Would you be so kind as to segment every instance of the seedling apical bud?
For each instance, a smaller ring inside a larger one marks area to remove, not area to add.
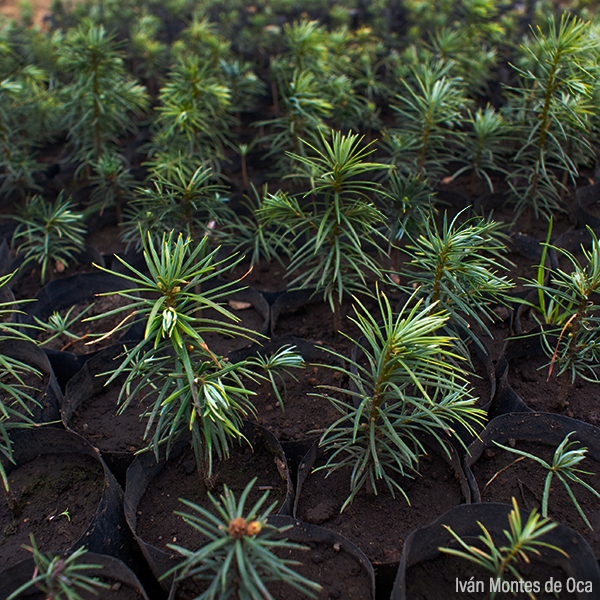
[[[236,517],[230,521],[227,531],[229,535],[235,539],[241,539],[245,536],[246,532],[246,520],[241,517]]]
[[[246,529],[246,534],[249,536],[254,536],[258,534],[262,530],[262,526],[260,522],[256,520],[255,520],[248,523]]]
[[[163,311],[163,319],[162,328],[169,336],[177,323],[177,313],[171,306]]]

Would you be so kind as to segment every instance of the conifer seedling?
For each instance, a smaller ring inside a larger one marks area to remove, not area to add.
[[[179,582],[189,579],[204,583],[206,588],[195,600],[204,600],[237,597],[241,600],[275,600],[268,590],[270,581],[282,581],[309,598],[316,598],[321,586],[297,573],[293,568],[298,562],[281,558],[275,553],[279,550],[308,549],[302,546],[272,535],[282,533],[288,528],[277,528],[267,522],[267,517],[273,512],[276,502],[264,508],[269,493],[268,489],[251,508],[246,509],[245,505],[249,494],[256,483],[256,477],[243,490],[238,501],[226,485],[218,500],[209,491],[208,496],[213,506],[212,512],[187,500],[182,501],[191,513],[176,512],[185,522],[208,538],[208,542],[194,551],[172,544],[168,546],[184,557],[182,562],[165,574],[163,578],[175,574],[175,580]]]

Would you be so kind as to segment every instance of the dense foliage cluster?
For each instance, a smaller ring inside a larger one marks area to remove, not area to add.
[[[338,420],[320,433],[329,471],[351,467],[351,489],[342,511],[364,487],[376,494],[383,482],[392,494],[406,495],[398,480],[418,475],[422,432],[445,448],[457,426],[472,432],[483,420],[465,378],[473,325],[485,332],[514,283],[504,275],[507,230],[489,215],[464,212],[449,216],[435,197],[441,186],[459,181],[472,195],[499,194],[517,217],[549,219],[571,209],[573,190],[595,164],[600,128],[600,23],[584,1],[573,1],[569,9],[550,0],[522,4],[503,0],[305,0],[86,0],[73,4],[55,0],[52,15],[38,28],[27,21],[0,21],[0,205],[9,207],[19,224],[9,240],[24,269],[38,268],[42,284],[75,260],[83,249],[87,223],[111,210],[121,226],[121,242],[144,257],[136,265],[123,259],[115,274],[128,282],[135,320],[145,321],[144,339],[129,347],[109,381],[124,376],[120,406],[142,399],[148,447],[159,459],[185,433],[190,435],[199,472],[210,482],[214,459],[227,458],[233,440],[243,440],[242,420],[256,413],[246,381],[270,383],[282,407],[281,375],[304,364],[292,347],[281,347],[275,354],[233,362],[209,349],[203,334],[216,331],[232,337],[250,335],[219,302],[231,284],[213,283],[237,262],[281,261],[292,289],[309,289],[331,307],[333,331],[343,330],[341,303],[354,297],[357,354],[343,371],[351,386],[318,391],[341,412]],[[600,246],[592,231],[592,249],[583,251],[584,264],[565,250],[569,271],[548,269],[542,256],[538,279],[528,283],[539,292],[535,306],[550,367],[566,377],[600,381],[597,292],[600,285]],[[10,429],[32,425],[35,400],[24,380],[29,367],[0,353],[0,452],[11,461]],[[225,490],[220,520],[203,511],[213,543],[223,550],[221,524],[241,517],[242,506]],[[14,324],[15,302],[0,298],[0,344],[31,339]],[[199,568],[201,577],[218,572],[223,589],[226,577],[217,557]],[[248,535],[245,544],[258,552],[268,540]],[[262,580],[250,576],[248,597],[258,597]],[[68,316],[40,327],[66,332]],[[381,290],[385,287],[405,300],[396,307]],[[242,540],[226,539],[228,552],[241,552]],[[266,558],[266,565],[288,574],[288,565]],[[180,548],[193,572],[198,555]],[[299,577],[296,587],[310,594],[316,587]],[[366,295],[375,298],[376,316],[362,304]],[[267,513],[259,515],[260,503],[250,512],[263,526]],[[0,273],[0,290],[12,275]]]
[[[142,189],[157,190],[146,198],[151,213],[155,194],[163,198],[182,173],[211,169],[206,184],[224,183],[222,169],[234,156],[261,155],[274,176],[289,176],[313,146],[320,148],[329,130],[364,134],[366,143],[378,137],[377,154],[404,182],[423,181],[430,193],[441,180],[468,172],[494,188],[494,179],[508,172],[509,199],[519,212],[531,207],[539,215],[567,209],[566,189],[594,159],[598,124],[597,25],[582,2],[556,18],[557,8],[550,0],[527,7],[492,1],[368,2],[315,0],[309,3],[264,0],[248,5],[238,0],[171,0],[167,2],[88,0],[69,9],[57,0],[51,18],[41,29],[6,20],[1,29],[0,140],[1,192],[23,196],[40,189],[48,169],[48,144],[59,144],[63,153],[55,159],[72,161],[76,177],[93,186],[92,205],[99,209],[143,196]],[[387,172],[381,183],[390,192],[392,171]],[[248,138],[247,123],[256,126],[258,135]],[[138,210],[126,218],[137,219]]]

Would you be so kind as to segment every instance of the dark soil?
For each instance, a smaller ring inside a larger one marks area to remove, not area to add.
[[[101,391],[82,403],[74,412],[69,426],[88,440],[102,452],[126,452],[133,453],[143,448],[146,444],[143,439],[146,425],[146,421],[139,418],[144,409],[133,399],[123,413],[117,415],[118,406],[117,402],[123,378],[112,383]]]
[[[48,454],[15,469],[8,475],[16,514],[12,515],[5,497],[0,506],[0,521],[3,525],[3,538],[0,544],[0,569],[31,556],[21,545],[30,543],[29,534],[33,533],[40,552],[62,551],[71,547],[87,529],[93,518],[102,494],[104,477],[100,464],[90,457],[78,454],[70,455],[67,463],[64,454]],[[59,515],[68,509],[69,517]]]
[[[281,336],[290,335],[300,337],[322,345],[326,345],[349,357],[354,344],[343,335],[334,331],[333,314],[329,305],[325,303],[320,295],[316,294],[309,302],[295,310],[281,314],[277,320],[275,327],[275,334]],[[341,307],[341,332],[357,341],[361,334],[356,326],[348,318],[349,316],[356,318],[356,314],[350,301],[345,301]],[[378,318],[379,311],[376,300],[369,298],[361,297],[360,301],[371,314]]]
[[[252,341],[257,341],[263,338],[259,335],[264,325],[264,319],[250,306],[230,303],[223,307],[236,316],[240,322],[235,322],[226,318],[217,311],[213,309],[202,309],[202,319],[208,319],[225,322],[228,325],[233,325],[250,330],[246,333],[242,333],[238,334],[233,337],[224,333],[224,328],[220,328],[216,324],[215,331],[201,332],[201,336],[212,352],[218,355],[224,356],[230,352],[242,348]]]
[[[493,449],[489,448],[471,468],[477,481],[483,502],[498,502],[510,504],[514,496],[520,507],[530,510],[535,508],[541,510],[543,492],[547,470],[531,459],[525,458],[509,466],[520,457],[501,448]],[[595,530],[591,531],[578,513],[566,490],[556,475],[552,481],[548,507],[548,517],[572,528],[581,534],[590,545],[596,556],[600,557],[600,499],[579,484],[569,481],[571,488],[581,507]],[[600,465],[589,456],[578,467],[594,475],[577,474],[595,490],[600,490]],[[519,441],[515,441],[514,447],[539,457],[551,464],[555,449],[548,446]],[[576,434],[569,439],[576,440]]]
[[[268,263],[264,261],[260,263],[251,269],[249,265],[248,261],[243,261],[225,274],[225,277],[230,280],[239,280],[241,284],[255,288],[263,292],[281,292],[287,290],[288,281],[285,277],[286,267],[287,261],[282,265],[278,261],[274,260]]]
[[[420,476],[415,479],[405,478],[400,482],[410,501],[411,505],[397,492],[394,499],[383,482],[379,482],[377,495],[367,491],[366,486],[358,493],[353,502],[340,515],[340,510],[350,491],[349,469],[341,469],[326,476],[324,471],[313,472],[307,478],[300,492],[297,518],[334,530],[347,538],[359,547],[373,563],[385,564],[398,562],[402,552],[403,542],[412,530],[427,525],[446,511],[464,501],[460,484],[452,470],[444,460],[432,453],[422,458],[420,468]]]
[[[202,478],[198,473],[192,449],[187,449],[176,459],[169,460],[162,470],[152,481],[137,508],[137,535],[146,542],[168,552],[167,544],[175,544],[193,550],[206,541],[203,535],[185,523],[174,511],[192,512],[179,499],[184,499],[207,508],[214,513],[215,509],[207,496],[207,490],[217,497],[223,492],[224,483],[232,490],[237,500],[252,477],[258,477],[257,481],[245,504],[246,510],[250,509],[266,490],[270,490],[268,503],[277,502],[272,514],[278,513],[286,496],[286,482],[279,473],[278,464],[279,460],[262,447],[257,447],[253,453],[249,446],[245,445],[232,452],[230,460],[214,463],[210,491]]]
[[[295,441],[304,440],[309,437],[315,438],[341,415],[335,408],[332,402],[326,398],[317,396],[316,394],[326,394],[338,396],[341,394],[318,387],[326,385],[345,388],[347,377],[341,371],[316,363],[307,363],[305,369],[293,369],[297,382],[291,375],[285,375],[285,395],[283,386],[277,380],[284,402],[284,412],[280,407],[278,399],[272,389],[270,383],[263,381],[261,385],[249,384],[248,388],[258,393],[250,398],[257,410],[256,420],[259,424],[268,429],[281,441]]]
[[[577,378],[571,385],[568,373],[567,380],[561,384],[557,379],[555,370],[548,381],[548,376],[550,359],[545,356],[536,356],[512,361],[508,381],[512,388],[531,409],[538,412],[552,412],[587,422],[597,427],[600,423],[600,385]]]
[[[41,270],[36,266],[32,265],[31,268],[27,268],[27,270],[18,276],[13,286],[13,292],[17,300],[29,299],[35,297],[43,286],[41,282]],[[68,277],[80,273],[85,273],[98,271],[91,263],[74,263],[65,269],[63,265],[58,271],[55,267],[52,267],[54,271],[53,276],[55,279]],[[51,281],[47,273],[46,282]]]
[[[340,548],[322,543],[313,542],[303,543],[310,550],[280,550],[275,553],[282,558],[298,561],[299,564],[293,567],[299,574],[322,585],[324,590],[316,597],[323,600],[335,599],[366,600],[370,597],[370,583],[363,569],[354,557]],[[269,590],[277,599],[288,600],[302,600],[307,598],[284,583],[274,582],[269,585]]]

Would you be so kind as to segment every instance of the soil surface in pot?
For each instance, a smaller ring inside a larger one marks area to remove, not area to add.
[[[291,335],[303,338],[318,344],[323,344],[333,348],[338,352],[349,357],[354,344],[343,335],[334,331],[333,314],[329,305],[322,300],[322,296],[316,294],[311,301],[293,311],[282,313],[277,320],[275,330],[276,335],[281,336]],[[361,334],[356,326],[348,317],[357,317],[351,302],[345,301],[341,306],[341,332],[358,341]],[[375,300],[371,298],[360,296],[360,301],[376,318],[380,317],[379,309]]]
[[[211,352],[223,356],[227,355],[230,352],[242,348],[252,341],[260,340],[261,336],[259,334],[264,324],[264,320],[254,308],[248,303],[232,301],[223,307],[236,316],[240,322],[235,322],[225,317],[220,313],[213,309],[203,309],[201,315],[201,319],[209,319],[219,321],[231,325],[248,329],[249,333],[245,334],[246,336],[239,334],[234,337],[225,334],[219,330],[219,325],[215,326],[216,331],[208,332],[201,332],[201,335]]]
[[[471,468],[478,484],[483,502],[498,502],[510,504],[515,497],[520,507],[530,510],[535,508],[541,511],[542,499],[547,470],[529,458],[513,462],[521,457],[500,448],[488,448]],[[567,480],[584,513],[594,528],[590,530],[577,511],[562,482],[555,475],[552,480],[548,506],[548,517],[570,527],[580,533],[590,545],[596,557],[600,557],[600,499],[579,484]],[[512,440],[511,446],[539,457],[551,464],[555,449],[544,445]],[[579,472],[578,476],[596,490],[600,490],[600,464],[588,456],[578,467],[594,474],[590,476]],[[576,434],[570,437],[571,442],[577,439]]]
[[[416,479],[404,478],[398,481],[410,500],[410,507],[398,491],[393,498],[384,482],[378,482],[378,495],[367,491],[366,486],[358,492],[353,502],[340,515],[340,510],[350,491],[350,468],[339,469],[325,478],[326,470],[314,472],[308,476],[301,489],[297,515],[299,519],[331,529],[346,537],[361,549],[373,563],[384,564],[394,563],[400,560],[404,541],[411,531],[426,525],[454,506],[464,502],[461,486],[451,468],[445,461],[434,453],[421,458],[420,475]],[[321,458],[316,466],[325,463]]]
[[[406,600],[438,600],[442,598],[459,598],[463,600],[484,600],[491,587],[491,574],[461,558],[444,555],[433,560],[419,563],[409,568],[406,575]],[[576,594],[566,591],[568,578],[564,571],[558,567],[545,564],[537,560],[530,553],[531,561],[528,565],[522,560],[516,567],[525,582],[531,582],[532,590],[536,581],[540,587],[540,591],[535,593],[536,600],[554,600],[558,597],[562,600],[576,600]],[[495,600],[524,600],[530,597],[524,592],[516,594],[499,592],[495,595]],[[561,594],[546,593],[544,587],[548,581],[561,582]],[[457,581],[465,585],[472,581],[475,591],[470,593],[467,588],[458,587]],[[506,582],[518,583],[511,577],[507,577]]]
[[[143,411],[143,407],[134,399],[122,413],[117,415],[118,407],[117,402],[124,377],[120,378],[86,400],[75,410],[68,426],[87,439],[102,452],[129,452],[133,453],[143,448],[146,444],[143,439],[147,421],[141,419],[140,415]]]
[[[64,454],[47,454],[14,469],[9,475],[10,492],[15,505],[16,515],[12,515],[5,495],[0,507],[0,521],[3,525],[3,537],[0,546],[0,569],[31,556],[29,552],[22,548],[22,544],[30,544],[29,534],[33,532],[39,549],[43,552],[65,550],[73,545],[86,530],[93,518],[104,489],[104,477],[101,465],[91,457],[79,454],[70,454],[68,462]]]
[[[556,368],[548,381],[549,364],[550,359],[545,356],[525,358],[511,361],[511,366],[508,375],[508,382],[513,389],[530,408],[537,412],[552,412],[587,422],[595,426],[600,426],[600,385],[577,378],[572,385],[568,373],[565,383],[561,386],[556,377]]]
[[[14,283],[13,288],[13,292],[17,300],[21,300],[30,298],[34,298],[43,286],[41,282],[41,269],[34,265],[28,265],[24,273]],[[48,266],[52,268],[54,272],[54,279],[65,278],[80,273],[97,272],[97,268],[91,263],[83,262],[85,263],[73,263],[66,269],[62,262],[58,268],[53,264]],[[45,283],[50,281],[48,274]]]
[[[250,398],[257,410],[256,421],[269,430],[281,441],[296,441],[319,436],[318,431],[322,431],[334,422],[340,415],[330,400],[312,394],[327,394],[338,397],[339,393],[318,387],[325,386],[346,387],[348,377],[338,370],[314,363],[306,363],[305,369],[292,369],[295,379],[289,375],[284,375],[285,389],[276,376],[276,381],[284,402],[284,412],[269,382],[263,382],[259,385],[250,383],[247,387],[258,393]]]
[[[106,296],[97,296],[93,302],[85,301],[58,311],[61,317],[66,317],[67,313],[71,311],[69,319],[72,319],[85,311],[67,330],[77,338],[72,338],[65,335],[61,335],[49,341],[53,334],[53,332],[43,331],[38,334],[37,339],[44,349],[65,350],[82,355],[98,351],[116,342],[123,335],[124,330],[116,331],[110,335],[104,336],[112,331],[133,312],[132,310],[120,312],[95,321],[85,321],[85,319],[128,305],[131,301],[117,294]]]
[[[289,549],[276,551],[277,555],[288,560],[294,560],[301,564],[291,567],[304,577],[320,584],[323,588],[321,592],[317,597],[323,600],[337,599],[364,600],[371,598],[370,581],[364,570],[352,555],[346,552],[341,548],[318,542],[301,543],[309,550]],[[268,586],[274,597],[289,600],[302,600],[307,597],[300,594],[291,587],[280,582],[274,582]]]
[[[240,281],[241,284],[255,288],[260,291],[273,293],[283,291],[287,289],[288,281],[285,277],[286,267],[289,261],[285,259],[283,265],[275,260],[269,262],[263,261],[251,268],[248,260],[244,260],[236,265],[234,268],[224,274],[224,279]]]
[[[207,540],[202,534],[184,522],[182,518],[174,513],[178,511],[192,514],[192,510],[179,500],[184,499],[204,507],[214,513],[216,510],[206,495],[209,490],[216,499],[222,492],[225,483],[238,500],[245,487],[254,476],[258,479],[245,504],[248,511],[267,489],[269,494],[266,506],[273,502],[278,501],[273,511],[277,513],[286,497],[287,489],[286,481],[279,472],[281,462],[263,447],[257,447],[255,452],[246,444],[233,450],[230,458],[225,461],[215,461],[213,465],[213,475],[210,482],[212,489],[208,490],[203,477],[198,474],[193,451],[190,446],[178,458],[169,460],[165,466],[151,482],[137,507],[137,524],[136,533],[145,542],[151,544],[166,552],[171,552],[166,544],[174,544],[189,549],[195,549]]]
[[[368,577],[355,558],[341,548],[337,549],[321,542],[302,543],[305,549],[278,549],[274,552],[280,557],[289,560],[297,561],[299,564],[291,566],[295,571],[308,579],[321,584],[323,590],[314,596],[320,600],[368,600],[371,596],[370,583]],[[268,590],[276,600],[306,600],[307,596],[299,592],[283,582],[273,581],[266,583]],[[205,589],[199,582],[185,581],[179,584],[175,596],[175,600],[193,600]]]
[[[307,293],[304,304],[281,311],[276,320],[273,333],[277,336],[294,336],[329,346],[348,357],[354,344],[345,337],[334,330],[333,314],[329,305],[323,298],[322,292],[316,292],[312,297]],[[281,293],[286,291],[289,281],[285,276],[285,267],[275,261],[270,263],[257,265],[242,281],[243,284],[251,286],[262,292],[272,293],[277,292]],[[353,298],[345,298],[340,307],[341,332],[357,339],[360,335],[358,328],[348,317],[356,318]],[[357,298],[376,318],[380,318],[380,312],[375,298],[358,293]],[[394,307],[397,293],[384,282],[379,282],[379,289],[385,293]],[[239,264],[233,273],[239,276],[243,275],[247,268]]]

